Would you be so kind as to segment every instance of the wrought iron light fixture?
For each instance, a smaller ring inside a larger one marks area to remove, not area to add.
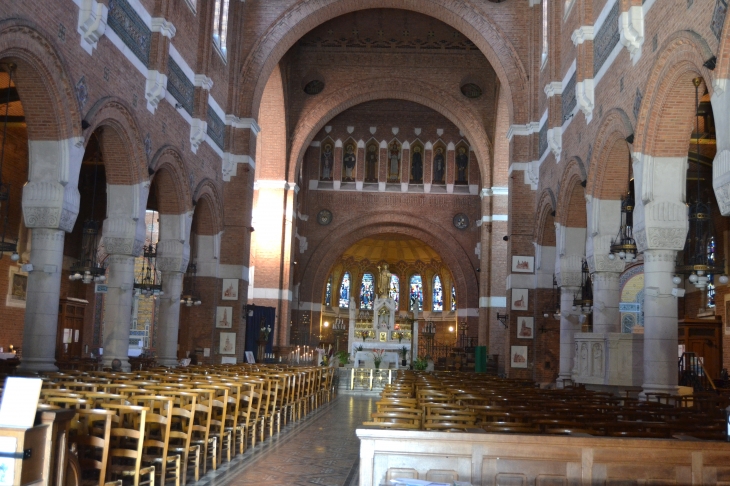
[[[584,258],[582,263],[581,276],[581,287],[578,294],[577,292],[574,297],[572,310],[580,310],[582,314],[591,314],[593,309],[593,293],[591,277],[587,262]]]
[[[84,222],[82,229],[82,241],[80,254],[78,260],[74,263],[70,269],[69,279],[72,281],[80,281],[84,284],[88,284],[102,282],[106,280],[106,269],[98,260],[99,228],[99,224],[94,218],[94,214],[98,176],[98,166],[103,162],[99,153],[93,155],[91,162],[94,164],[94,174],[92,194],[91,209],[89,219]]]
[[[8,73],[8,84],[6,92],[5,107],[5,115],[3,125],[3,136],[2,145],[0,153],[0,218],[2,221],[2,233],[0,237],[0,259],[7,252],[12,252],[10,259],[16,263],[20,258],[17,252],[17,237],[15,242],[10,242],[6,241],[6,233],[8,222],[8,217],[10,193],[10,184],[2,182],[2,170],[4,159],[7,136],[7,128],[9,120],[9,106],[12,100],[11,93],[16,91],[11,86],[13,72],[17,66],[12,63],[8,63],[0,66],[1,70]]]
[[[633,213],[635,205],[634,182],[630,177],[630,169],[629,171],[629,178],[627,194],[621,198],[621,224],[617,236],[611,243],[609,257],[610,260],[615,260],[616,256],[629,263],[635,261],[637,256],[637,248],[636,243],[633,237]]]
[[[553,308],[548,307],[543,310],[543,316],[546,318],[550,317],[551,313],[554,319],[560,319],[561,315],[560,296],[560,290],[557,283],[556,275],[553,275],[552,300],[553,304]]]
[[[180,303],[188,307],[197,306],[202,304],[200,297],[196,291],[196,278],[197,268],[195,263],[191,262],[188,266],[186,273],[186,277],[190,280],[189,289],[190,291],[186,294],[184,293],[181,297]]]
[[[134,287],[136,295],[141,295],[148,298],[154,296],[159,296],[163,295],[161,280],[158,280],[158,273],[156,269],[156,246],[152,241],[152,235],[155,217],[158,214],[154,211],[152,217],[153,222],[150,226],[150,240],[149,244],[144,246],[143,251],[143,265],[139,275],[138,279],[135,279]]]
[[[700,313],[705,310],[707,303],[707,287],[712,284],[712,275],[720,275],[719,282],[726,285],[728,278],[724,273],[724,262],[716,261],[715,248],[716,241],[712,216],[713,210],[711,201],[703,202],[701,198],[701,183],[699,159],[700,155],[700,137],[699,118],[700,114],[699,89],[703,78],[693,78],[693,83],[695,87],[695,138],[696,142],[697,192],[694,202],[689,204],[688,213],[689,230],[686,238],[682,261],[677,261],[676,272],[682,275],[689,275],[688,280],[701,291]],[[682,278],[677,275],[672,279],[675,286],[682,282]]]

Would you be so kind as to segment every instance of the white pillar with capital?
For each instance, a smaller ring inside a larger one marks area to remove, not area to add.
[[[149,181],[132,185],[107,185],[108,206],[106,219],[103,226],[103,242],[108,255],[108,292],[105,298],[105,304],[103,338],[103,362],[105,367],[110,367],[113,359],[119,359],[125,372],[129,370],[128,355],[132,307],[134,295],[134,259],[142,253],[146,232],[145,220],[146,204],[149,191]]]
[[[634,235],[638,251],[644,252],[644,381],[642,394],[653,393],[676,393],[678,380],[678,321],[677,298],[672,295],[673,284],[672,279],[675,269],[677,251],[683,250],[688,229],[687,211],[685,201],[687,157],[654,157],[638,153],[633,153],[633,172],[635,176],[636,199]]]
[[[78,177],[84,150],[82,137],[56,141],[29,141],[29,182],[23,187],[22,204],[25,226],[32,230],[30,259],[33,269],[28,276],[22,350],[23,358],[19,370],[28,372],[55,371],[55,351],[65,232],[71,232],[78,215],[80,200],[78,189]]]

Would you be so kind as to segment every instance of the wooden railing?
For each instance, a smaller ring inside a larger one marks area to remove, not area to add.
[[[701,358],[692,352],[685,352],[679,359],[678,364],[679,384],[685,386],[690,386],[696,391],[707,391],[712,390],[717,391],[717,387],[705,368]]]

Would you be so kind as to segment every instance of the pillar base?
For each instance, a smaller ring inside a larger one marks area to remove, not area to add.
[[[639,394],[639,400],[647,400],[646,395],[653,393],[664,393],[672,395],[678,395],[678,387],[673,385],[647,384],[643,384],[643,390]]]
[[[18,372],[25,373],[52,372],[58,371],[58,369],[55,365],[55,360],[50,360],[42,358],[22,358],[21,363],[17,369]]]

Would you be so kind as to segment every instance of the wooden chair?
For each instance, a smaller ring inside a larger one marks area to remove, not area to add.
[[[146,416],[143,446],[142,466],[154,466],[156,471],[160,478],[160,484],[164,485],[168,479],[174,479],[176,486],[180,486],[181,472],[180,464],[181,460],[180,454],[169,454],[169,442],[171,431],[174,403],[173,397],[156,395],[133,395],[128,398],[132,405],[146,407],[149,411]]]
[[[169,438],[168,454],[180,455],[182,466],[182,485],[186,486],[188,467],[192,463],[194,470],[194,476],[196,483],[200,476],[200,452],[201,448],[199,444],[192,444],[194,418],[198,397],[197,393],[174,390],[159,390],[159,394],[171,397],[173,401],[171,417],[171,428]]]
[[[212,389],[196,388],[189,391],[198,394],[198,398],[194,408],[192,434],[191,444],[199,446],[203,465],[203,474],[207,473],[207,461],[211,458],[211,463],[214,470],[216,470],[218,462],[217,457],[217,437],[211,434],[212,403],[214,398],[215,390]]]
[[[145,427],[148,408],[139,406],[111,404],[104,404],[103,408],[117,412],[112,418],[112,424],[109,457],[110,461],[107,474],[110,479],[132,478],[133,486],[139,486],[143,484],[154,486],[155,472],[155,466],[142,467],[142,459]],[[141,479],[146,476],[146,480]]]
[[[81,486],[102,486],[121,485],[121,481],[106,482],[109,453],[109,448],[112,417],[116,415],[114,411],[99,409],[78,409],[69,432],[69,443],[79,465],[79,471],[74,473]]]
[[[421,427],[421,422],[422,414],[421,410],[414,410],[404,411],[384,412],[374,412],[371,416],[373,421],[363,422],[363,425],[370,426],[374,426],[382,428],[413,430],[419,430]]]
[[[200,388],[214,390],[213,399],[210,404],[212,410],[211,414],[210,429],[210,434],[217,438],[218,450],[218,455],[217,460],[219,466],[222,462],[223,454],[225,450],[228,463],[231,460],[232,434],[230,430],[226,430],[225,424],[227,413],[229,393],[229,387],[223,384],[213,384],[209,385],[199,385]]]

